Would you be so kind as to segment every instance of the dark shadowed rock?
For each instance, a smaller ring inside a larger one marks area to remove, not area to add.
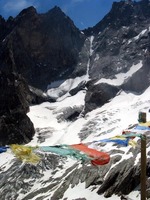
[[[32,104],[38,104],[49,101],[50,102],[55,102],[47,96],[46,93],[45,94],[42,90],[32,87],[33,86],[29,86],[30,90],[30,98],[29,103]]]
[[[131,158],[127,160],[129,161],[124,160],[117,165],[117,167],[112,168],[105,180],[101,186],[98,191],[99,194],[105,193],[105,197],[109,197],[113,194],[128,194],[135,188],[140,184],[140,166],[134,166],[134,161],[136,161],[132,158]]]
[[[38,14],[33,6],[23,10],[12,22],[15,26],[13,26],[10,34],[6,38],[1,49],[0,61],[3,63],[1,67],[5,68],[8,66],[7,57],[8,52],[12,52],[11,60],[14,64],[15,70],[23,75],[26,79],[30,85],[42,89],[46,89],[48,84],[57,79],[60,79],[70,75],[78,61],[78,55],[80,50],[83,45],[85,38],[83,34],[76,28],[72,20],[68,17],[57,7],[55,7],[51,10],[45,14]]]
[[[32,123],[28,117],[27,118],[26,114],[29,110],[28,99],[30,98],[29,93],[29,89],[27,84],[24,79],[20,76],[14,73],[11,73],[7,74],[3,72],[0,72],[0,91],[1,95],[0,100],[0,145],[10,144],[15,143],[25,143],[30,141],[31,140],[34,133],[34,128]]]
[[[21,144],[30,142],[34,134],[34,129],[33,125],[31,121],[27,115],[22,113],[18,113],[14,114],[10,114],[8,115],[6,114],[2,116],[0,116],[0,145],[16,144]]]
[[[106,28],[110,27],[116,30],[117,30],[123,26],[131,26],[131,24],[135,24],[135,23],[140,25],[142,21],[143,22],[146,21],[150,16],[150,5],[148,0],[143,0],[138,2],[134,1],[128,1],[124,0],[126,1],[114,2],[110,11],[102,20],[93,27],[88,29],[84,30],[85,34],[90,35],[94,33],[95,34],[97,34],[102,31]]]
[[[103,105],[106,103],[118,93],[119,89],[118,87],[112,86],[108,84],[102,83],[104,84],[95,84],[95,86],[92,82],[90,83],[89,84],[85,99],[85,108],[84,112],[86,113],[93,110],[94,109]]]
[[[145,66],[145,56],[150,52],[149,48],[150,40],[149,28],[150,16],[150,6],[149,1],[142,0],[138,2],[134,1],[126,1],[114,2],[111,11],[97,24],[93,27],[85,31],[85,35],[87,33],[88,36],[94,36],[94,39],[92,43],[92,48],[93,52],[90,58],[90,65],[89,74],[91,79],[95,79],[106,78],[110,79],[115,78],[114,74],[115,75],[129,71],[131,67],[135,64],[135,65],[141,61],[143,61],[144,67],[132,77],[129,77],[122,89],[135,92],[141,92],[145,90],[149,83],[149,73],[146,75],[148,71],[148,67]],[[141,74],[141,86],[138,82]],[[147,79],[143,82],[145,74]]]
[[[85,87],[86,83],[87,82],[83,81],[82,82],[78,84],[78,86],[68,92],[72,95],[72,96],[78,93],[79,91],[84,90],[85,90]]]

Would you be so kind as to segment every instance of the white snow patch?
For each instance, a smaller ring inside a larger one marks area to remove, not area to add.
[[[13,163],[13,161],[11,161],[15,158],[14,155],[10,152],[12,151],[8,149],[7,152],[0,154],[0,167],[3,171],[3,172],[10,168],[10,167]]]
[[[51,98],[58,99],[58,101],[60,100],[57,98],[61,97],[60,101],[61,100],[65,98],[62,98],[62,97],[64,94],[66,98],[66,92],[68,97],[69,94],[67,93],[72,89],[73,89],[78,86],[78,84],[82,82],[83,81],[85,81],[85,74],[84,76],[78,77],[77,77],[74,79],[68,79],[66,80],[62,83],[58,81],[59,82],[55,82],[50,85],[53,85],[58,86],[59,84],[59,87],[53,88],[47,90],[47,95],[51,97]]]
[[[146,29],[142,31],[135,37],[134,36],[134,40],[138,40],[140,37],[146,33],[147,29]]]
[[[139,62],[139,63],[135,65],[133,64],[129,71],[126,73],[121,73],[117,74],[115,79],[107,79],[103,78],[96,82],[95,85],[101,83],[107,83],[111,85],[115,85],[118,86],[122,84],[123,84],[123,82],[133,75],[135,72],[139,70],[142,66],[142,61]]]
[[[92,187],[87,189],[85,187],[85,183],[80,183],[76,186],[72,188],[70,186],[69,189],[65,192],[63,197],[64,199],[67,198],[67,200],[71,200],[81,198],[89,200],[93,199],[94,200],[106,200],[107,199],[106,198],[101,195],[98,195],[96,191],[94,189],[92,192]],[[113,197],[107,198],[109,200],[120,200],[120,197],[119,197],[115,195],[111,196]]]
[[[95,61],[99,60],[99,55],[97,53],[96,56],[94,60]]]

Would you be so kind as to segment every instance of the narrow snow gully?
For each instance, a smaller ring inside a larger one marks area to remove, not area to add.
[[[89,48],[89,57],[87,65],[86,77],[86,81],[88,81],[90,79],[89,76],[89,66],[90,68],[91,57],[93,53],[93,44],[94,36],[90,36],[88,39],[90,43]]]

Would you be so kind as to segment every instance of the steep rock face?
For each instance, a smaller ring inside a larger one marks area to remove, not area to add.
[[[102,20],[93,27],[91,28],[85,29],[84,31],[86,35],[97,34],[100,32],[104,31],[106,28],[110,27],[116,30],[120,29],[123,26],[130,26],[134,24],[138,24],[141,25],[141,22],[145,24],[148,20],[150,16],[150,5],[149,0],[134,1],[130,0],[129,1],[124,0],[126,1],[114,2],[110,11]],[[130,32],[130,37],[134,36],[134,31],[132,32]]]
[[[35,8],[29,7],[21,12],[16,18],[12,20],[13,27],[11,32],[5,39],[2,45],[2,51],[0,60],[3,64],[1,68],[6,68],[7,59],[5,58],[8,51],[13,53],[12,54],[11,60],[14,64],[14,70],[20,73],[25,77],[29,84],[35,87],[46,89],[47,85],[52,81],[63,78],[70,74],[73,70],[78,60],[78,54],[83,44],[84,40],[84,35],[76,28],[71,20],[57,7],[55,7],[51,10],[45,14],[37,14]]]
[[[22,77],[17,75],[18,74],[11,73],[7,74],[2,72],[0,72],[0,91],[1,95],[0,102],[0,145],[3,145],[17,143],[25,143],[30,141],[31,140],[34,133],[34,128],[32,123],[26,114],[29,110],[28,99],[30,99],[29,92],[29,90],[27,84]]]
[[[124,82],[124,83],[121,87],[123,90],[137,92],[135,93],[140,93],[148,88],[150,84],[150,56],[148,52],[148,56],[147,54],[143,61],[143,67],[139,70],[128,80]]]
[[[126,73],[130,69],[132,65],[135,65],[142,60],[145,67],[145,59],[148,55],[150,51],[150,34],[149,30],[150,14],[150,4],[148,0],[143,0],[139,2],[131,1],[127,1],[115,2],[112,7],[111,11],[94,27],[84,31],[88,36],[93,36],[94,38],[92,44],[92,54],[90,57],[90,61],[89,74],[91,79],[97,79],[104,78],[111,79],[115,78],[115,75],[121,73]],[[135,76],[130,80],[129,78],[128,80],[131,87],[127,90],[134,91],[138,91],[134,87],[135,82],[139,79]],[[140,86],[138,92],[142,92],[145,88]],[[140,71],[147,71],[148,73],[148,68],[144,68]],[[146,81],[149,85],[149,80],[147,76]],[[135,81],[133,81],[134,77]]]
[[[94,81],[86,85],[90,85],[90,87],[87,87],[87,92],[85,100],[85,113],[103,105],[109,100],[116,95],[119,89],[132,92],[141,93],[150,85],[150,70],[149,66],[150,44],[150,31],[149,27],[150,19],[150,4],[148,0],[143,0],[138,2],[132,1],[125,1],[115,2],[112,7],[111,11],[95,26],[83,31],[88,37],[91,42],[89,46],[89,59],[87,65],[89,65],[88,73],[91,80],[99,80],[104,77],[104,82],[96,86]],[[117,75],[123,74],[127,78],[120,83],[121,84],[117,83]],[[107,83],[112,80],[116,83],[110,87],[106,87]],[[135,72],[130,76],[125,74],[132,68]],[[142,67],[138,70],[138,65],[142,62]],[[83,58],[81,65],[86,62]],[[105,84],[105,89],[103,88]]]
[[[1,15],[0,17],[0,28],[1,26],[0,35],[0,40],[1,42],[4,37],[6,28],[6,23],[3,17]]]

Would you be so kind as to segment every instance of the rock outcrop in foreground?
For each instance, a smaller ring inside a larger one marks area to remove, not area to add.
[[[12,72],[7,74],[3,72],[0,72],[0,92],[1,96],[0,101],[0,145],[6,145],[16,143],[20,144],[29,142],[34,134],[34,128],[33,124],[27,115],[26,115],[29,110],[28,100],[30,99],[28,86],[24,79],[19,75]]]
[[[141,189],[139,188],[140,182],[140,178],[141,172],[139,163],[135,164],[136,158],[140,152],[140,139],[136,148],[131,148],[126,152],[126,156],[129,155],[131,156],[125,160],[122,159],[125,153],[121,148],[121,146],[114,145],[114,149],[109,152],[111,155],[111,161],[107,164],[103,166],[93,166],[87,162],[74,161],[74,164],[70,165],[67,164],[71,160],[49,153],[39,153],[42,159],[39,164],[34,166],[29,164],[21,165],[21,161],[14,159],[12,164],[10,168],[1,172],[2,179],[0,183],[0,188],[3,188],[1,195],[2,200],[15,198],[19,200],[23,194],[22,200],[25,200],[35,198],[45,199],[46,197],[55,200],[63,199],[63,197],[68,188],[73,188],[78,187],[78,184],[85,183],[85,188],[98,193],[99,194],[103,194],[106,198],[110,197],[114,194],[120,196],[125,196],[136,188]],[[147,176],[149,176],[149,163],[147,166]],[[35,190],[34,188],[36,183],[40,186]],[[47,179],[43,178],[44,174],[48,174]],[[147,184],[149,184],[149,179],[147,179]],[[66,163],[69,167],[65,168]],[[149,147],[149,140],[147,144]]]

